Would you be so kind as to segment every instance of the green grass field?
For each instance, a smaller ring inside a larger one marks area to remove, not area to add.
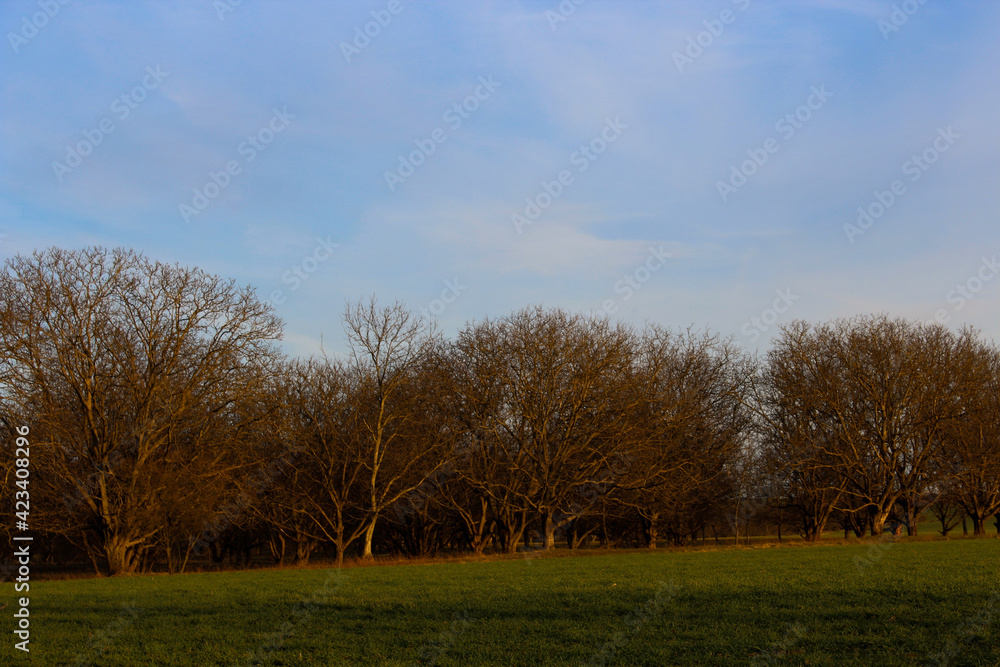
[[[960,539],[859,545],[826,545],[708,551],[638,552],[570,557],[527,557],[508,560],[346,568],[341,570],[301,569],[41,582],[31,584],[32,637],[30,658],[12,648],[10,605],[4,612],[6,641],[0,653],[0,664],[69,665],[412,665],[537,665],[600,664],[645,665],[849,664],[882,665],[944,664],[1000,666],[1000,539]]]

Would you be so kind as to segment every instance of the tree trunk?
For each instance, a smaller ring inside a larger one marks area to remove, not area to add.
[[[129,574],[134,572],[137,564],[137,546],[127,546],[127,542],[125,538],[118,536],[113,536],[106,540],[104,546],[104,553],[110,575]]]
[[[548,550],[555,548],[555,540],[554,535],[556,528],[556,523],[553,518],[553,510],[550,510],[545,513],[544,520],[544,530],[543,549]]]
[[[484,532],[484,527],[476,531],[476,533],[470,538],[470,546],[473,552],[477,556],[482,555],[487,542]]]
[[[192,538],[186,547],[182,561],[180,565],[180,573],[184,573],[187,565],[194,549],[196,543]]]
[[[856,538],[862,539],[866,536],[867,530],[867,517],[855,513],[852,520],[851,529]]]
[[[102,574],[99,564],[96,549],[92,548],[87,539],[87,534],[85,530],[82,534],[82,538],[85,550],[93,566],[97,576],[101,576]]]
[[[891,508],[887,509],[879,510],[875,510],[871,516],[871,537],[881,537],[884,530],[884,525],[890,513]]]
[[[593,534],[597,530],[598,526],[596,523],[587,530],[581,534],[579,534],[577,521],[574,521],[573,528],[571,549],[579,549],[587,538]]]
[[[509,518],[504,524],[505,529],[502,533],[502,542],[504,551],[509,554],[517,553],[517,547],[521,540],[527,527],[527,511],[523,510],[519,512],[513,512]]]
[[[168,542],[166,546],[165,552],[167,563],[168,573],[172,574],[176,574],[176,560],[174,556],[174,546]]]
[[[296,540],[296,548],[294,562],[297,565],[303,565],[308,564],[311,554],[317,546],[315,542],[307,538],[304,537]]]
[[[269,548],[274,562],[278,565],[283,565],[286,549],[286,541],[284,535],[277,533],[271,535],[268,541]]]
[[[825,519],[823,518],[808,514],[803,514],[803,532],[802,530],[803,539],[808,542],[816,542],[820,540],[825,526]]]
[[[345,543],[344,537],[345,529],[342,523],[339,523],[336,528],[335,533],[335,538],[333,542],[336,554],[337,568],[342,567],[344,559]]]
[[[916,510],[916,500],[911,500],[906,503],[906,523],[907,535],[914,537],[918,535],[918,522],[919,518],[918,513]]]
[[[303,565],[307,564],[313,551],[318,547],[318,542],[308,535],[300,525],[295,525],[295,537],[296,547],[294,557],[294,565]]]
[[[486,529],[489,522],[488,506],[486,500],[480,498],[480,512],[477,519],[471,512],[462,511],[459,513],[462,529],[465,534],[469,547],[473,552],[477,556],[482,554],[487,542]]]
[[[373,517],[370,521],[364,532],[363,543],[362,559],[373,559],[372,546],[373,536],[376,524],[376,518]]]
[[[658,516],[659,515],[655,514],[650,517],[642,517],[641,521],[647,549],[657,549],[658,529],[656,523]]]
[[[225,555],[221,552],[217,541],[213,541],[209,543],[210,558],[213,564],[217,565],[221,563]]]

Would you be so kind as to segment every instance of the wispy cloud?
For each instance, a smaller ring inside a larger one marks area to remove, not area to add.
[[[669,246],[675,261],[654,275],[614,315],[626,320],[705,325],[733,334],[789,284],[802,291],[794,316],[824,318],[872,308],[928,318],[979,251],[1000,244],[995,225],[1000,139],[995,117],[1000,87],[991,69],[1000,53],[995,37],[1000,10],[990,5],[923,6],[890,41],[877,26],[894,4],[880,0],[832,0],[786,3],[624,3],[589,0],[554,28],[547,16],[554,2],[409,4],[349,63],[339,47],[381,7],[373,4],[244,2],[221,21],[209,3],[71,3],[25,48],[0,54],[0,95],[5,111],[0,142],[0,253],[7,255],[45,245],[130,245],[162,259],[200,265],[272,292],[321,235],[341,243],[341,251],[277,307],[287,324],[289,350],[317,350],[320,330],[332,348],[344,299],[374,292],[421,307],[457,276],[469,287],[441,318],[442,327],[534,302],[594,310],[655,243]],[[951,124],[964,138],[858,244],[848,244],[841,228],[941,127]],[[715,184],[777,132],[776,123],[802,105],[813,85],[827,85],[835,96],[772,155],[730,201],[721,201]],[[51,166],[109,115],[112,101],[130,93],[147,67],[159,65],[170,74],[60,183]],[[564,169],[574,169],[574,182],[520,235],[510,218]],[[243,170],[187,225],[177,210],[233,159]],[[238,147],[265,124],[276,106],[296,114],[294,123],[248,163]],[[389,189],[384,174],[440,127],[448,135],[401,186]],[[969,321],[998,336],[1000,320],[986,304],[1000,286],[991,284],[948,323]],[[581,172],[569,160],[618,116],[629,128]],[[490,75],[501,85],[455,128],[444,116]],[[13,29],[36,4],[20,0],[0,6],[0,25]],[[673,58],[693,39],[702,53],[680,73]]]

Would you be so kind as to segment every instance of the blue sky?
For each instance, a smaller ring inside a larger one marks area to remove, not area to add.
[[[185,2],[6,0],[0,7],[5,43],[0,50],[0,256],[51,246],[130,246],[160,260],[195,265],[255,286],[286,322],[285,348],[294,355],[341,348],[343,302],[371,294],[428,311],[449,334],[470,319],[502,315],[530,303],[608,313],[617,320],[712,328],[752,349],[764,345],[780,323],[878,312],[978,326],[989,337],[1000,337],[1000,276],[992,258],[1000,253],[1000,74],[1000,4],[977,2],[851,0],[648,2],[323,2],[204,0]],[[876,215],[857,227],[858,206]]]

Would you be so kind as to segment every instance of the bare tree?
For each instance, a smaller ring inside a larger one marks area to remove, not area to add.
[[[975,332],[966,329],[961,339],[962,353],[967,362],[954,369],[960,373],[963,369],[968,373],[957,397],[966,410],[963,419],[950,423],[945,435],[946,445],[939,454],[940,467],[946,479],[946,497],[964,511],[972,521],[974,535],[985,535],[987,519],[1000,511],[1000,351],[981,340]]]
[[[942,494],[937,496],[935,500],[930,506],[931,512],[941,525],[941,530],[939,531],[942,536],[947,536],[950,531],[960,524],[964,516],[964,512],[961,506],[952,500],[946,495]]]
[[[360,508],[365,478],[365,460],[361,458],[353,427],[352,378],[342,364],[328,359],[314,359],[292,364],[288,370],[287,407],[290,413],[291,437],[303,453],[294,466],[305,483],[305,493],[295,496],[301,500],[297,507],[289,508],[288,514],[301,513],[311,521],[312,533],[332,543],[335,547],[338,564],[342,563],[346,549],[364,533],[365,525],[361,520]]]
[[[844,457],[840,456],[838,423],[830,408],[830,396],[835,395],[840,377],[836,358],[826,353],[820,337],[814,336],[805,323],[794,323],[783,330],[782,335],[768,354],[766,364],[761,369],[755,388],[755,397],[763,447],[763,460],[769,477],[775,482],[774,499],[783,509],[793,509],[798,513],[803,537],[809,541],[817,541],[844,494],[849,479],[841,468],[845,465]]]
[[[474,461],[483,467],[474,477],[489,496],[499,524],[509,522],[508,539],[524,531],[524,519],[531,515],[541,520],[544,548],[554,547],[556,530],[578,519],[593,503],[592,497],[582,504],[580,490],[612,480],[611,462],[637,432],[630,411],[640,403],[632,384],[635,337],[625,326],[612,326],[607,320],[590,318],[538,307],[521,310],[496,322],[487,320],[469,327],[459,338],[470,369],[461,398],[475,413]],[[500,468],[489,469],[493,462],[499,462]]]
[[[54,249],[9,259],[0,278],[0,292],[6,313],[0,329],[0,372],[6,380],[3,411],[30,415],[35,438],[33,462],[46,470],[35,478],[49,499],[66,497],[69,511],[50,517],[48,530],[95,540],[111,574],[135,571],[142,555],[164,529],[164,495],[168,489],[178,499],[191,489],[227,473],[232,464],[218,438],[218,420],[237,416],[232,409],[238,397],[254,391],[261,379],[253,369],[274,352],[270,343],[280,336],[281,323],[253,292],[198,270],[153,262],[131,251],[96,249],[69,251]]]
[[[913,535],[920,511],[934,498],[926,492],[934,486],[935,456],[941,451],[948,426],[962,419],[966,410],[958,398],[966,391],[967,374],[962,367],[966,362],[957,337],[941,326],[917,324],[883,316],[868,316],[812,326],[799,322],[786,326],[769,360],[770,397],[764,397],[773,440],[785,450],[778,459],[802,482],[798,493],[812,502],[815,526],[808,532],[818,532],[838,496],[854,497],[843,504],[847,510],[865,509],[872,535],[881,535],[885,521],[901,506]]]
[[[356,439],[358,456],[365,468],[365,523],[362,558],[371,558],[373,535],[379,518],[389,507],[420,486],[447,463],[449,452],[447,437],[428,422],[432,419],[431,404],[439,392],[427,382],[443,363],[440,359],[440,337],[430,323],[415,315],[398,302],[389,307],[379,307],[373,296],[370,300],[349,304],[343,318],[350,351],[349,373],[355,374],[351,412],[354,422],[350,427]]]
[[[483,551],[490,527],[504,552],[513,553],[522,539],[530,518],[528,509],[522,499],[530,494],[528,476],[520,473],[519,466],[528,453],[513,444],[504,423],[509,415],[510,397],[508,377],[510,369],[507,357],[502,351],[500,323],[487,321],[462,328],[448,356],[451,361],[450,388],[455,421],[461,431],[456,452],[454,478],[442,487],[446,500],[456,513],[474,552]]]
[[[459,545],[479,554],[490,546],[512,553],[536,527],[548,549],[561,531],[573,548],[598,530],[606,543],[684,544],[728,512],[739,540],[768,509],[795,510],[805,540],[818,540],[833,516],[847,532],[881,534],[885,523],[905,520],[911,535],[926,507],[938,515],[945,533],[967,514],[977,535],[1000,510],[1000,350],[976,333],[878,316],[786,325],[764,360],[753,359],[715,335],[647,326],[642,333],[604,319],[536,307],[466,325],[448,345],[431,324],[397,303],[381,308],[373,298],[348,304],[342,319],[350,351],[346,358],[285,361],[275,348],[282,324],[252,290],[195,269],[154,262],[135,252],[97,248],[71,251],[53,249],[7,260],[0,275],[0,424],[11,439],[29,427],[33,528],[89,556],[95,567],[116,574],[147,570],[165,557],[169,571],[183,571],[193,553],[206,544],[215,562],[268,545],[276,559],[283,559],[290,541],[299,564],[323,543],[333,544],[339,563],[352,547],[371,559],[374,547],[421,555]],[[0,454],[1,501],[13,502],[14,448]]]
[[[946,426],[963,417],[964,408],[955,397],[961,393],[965,375],[960,367],[964,362],[955,336],[939,325],[924,325],[881,317],[868,317],[823,328],[830,333],[830,351],[842,366],[841,391],[831,405],[840,427],[840,453],[846,457],[845,471],[854,492],[862,495],[870,511],[872,534],[881,534],[883,525],[898,503],[903,502],[907,513],[907,524],[914,535],[922,497],[935,481],[931,476],[933,459],[942,446]]]
[[[731,495],[734,465],[744,445],[750,421],[741,399],[747,377],[739,353],[731,343],[707,332],[699,333],[690,331],[674,333],[656,325],[649,325],[643,335],[637,357],[634,389],[642,403],[632,414],[638,435],[622,453],[615,465],[616,480],[612,492],[615,501],[637,513],[647,547],[654,548],[662,527],[673,544],[681,544],[704,526],[710,514],[721,509],[722,499]]]

